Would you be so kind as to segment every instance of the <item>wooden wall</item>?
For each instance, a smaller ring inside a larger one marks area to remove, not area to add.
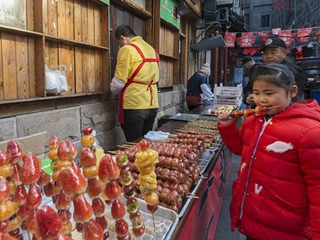
[[[108,90],[109,55],[108,12],[108,5],[84,0],[66,0],[52,1],[28,0],[26,6],[26,12],[27,20],[26,29],[13,28],[5,25],[0,25],[0,51],[1,55],[0,68],[0,100],[5,100],[22,99],[46,96],[45,87],[45,64],[52,70],[63,64],[66,68],[66,75],[69,88],[68,92],[62,93],[65,95],[87,93],[96,93]]]

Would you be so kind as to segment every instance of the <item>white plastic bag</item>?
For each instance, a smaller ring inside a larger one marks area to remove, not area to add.
[[[68,87],[66,77],[66,68],[68,68],[64,65],[59,65],[56,70],[51,70],[46,64],[45,67],[45,74],[46,88],[46,92],[52,94],[58,94],[63,92],[68,91]]]
[[[61,93],[67,91],[68,91],[68,86],[66,78],[66,74],[67,66],[63,65],[59,65],[55,71],[56,74],[59,80],[60,85],[59,89],[59,93]]]

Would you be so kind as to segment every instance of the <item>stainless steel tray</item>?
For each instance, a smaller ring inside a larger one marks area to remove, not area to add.
[[[146,229],[145,234],[138,240],[169,240],[177,226],[179,218],[177,213],[167,208],[165,208],[159,205],[154,217],[156,226],[156,231],[152,235],[153,223],[152,216],[147,210],[146,202],[138,198],[137,198],[139,209],[142,215]],[[115,221],[111,215],[111,206],[105,204],[105,216],[108,222],[109,239],[117,239],[114,228],[115,228]],[[137,239],[133,234],[131,230],[132,226],[128,213],[127,212],[124,218],[127,222],[129,226],[129,231],[131,235],[131,239]],[[76,240],[83,239],[82,234],[76,231],[76,229],[72,231],[72,238]],[[55,206],[52,201],[41,203],[45,204],[56,210]],[[31,237],[29,233],[25,231],[22,231],[24,239],[27,239]],[[126,206],[126,200],[122,195],[119,200]],[[91,205],[91,199],[86,195],[87,200]],[[71,203],[70,212],[73,213],[73,205]],[[71,216],[71,222],[74,227],[75,223]]]
[[[178,113],[174,115],[169,118],[169,119],[173,120],[186,121],[192,121],[197,119],[201,116],[197,114]]]
[[[184,197],[188,200],[186,200],[178,214],[179,218],[181,218],[184,214],[189,205],[193,199],[192,197]],[[203,179],[200,178],[196,185],[194,186],[192,190],[192,191],[188,194],[192,196],[196,194],[195,193],[203,180]]]

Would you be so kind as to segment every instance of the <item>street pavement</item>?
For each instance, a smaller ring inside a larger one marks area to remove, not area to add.
[[[214,240],[246,240],[246,237],[238,233],[238,231],[231,232],[230,227],[230,222],[229,207],[231,199],[231,193],[232,183],[235,178],[236,178],[240,163],[240,157],[236,155],[233,155],[232,167],[231,170],[228,182],[226,191],[224,197],[217,226]]]

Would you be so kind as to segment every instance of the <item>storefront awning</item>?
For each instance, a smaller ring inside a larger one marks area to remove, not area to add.
[[[208,38],[197,43],[191,45],[191,48],[195,50],[200,52],[201,51],[210,50],[216,48],[221,47],[226,45],[226,43],[220,34],[219,36],[211,37],[213,38]]]

